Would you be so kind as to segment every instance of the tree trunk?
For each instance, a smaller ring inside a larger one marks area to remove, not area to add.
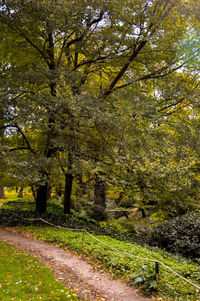
[[[36,200],[36,194],[37,196],[36,191],[33,185],[31,185],[31,189],[35,202]]]
[[[96,175],[95,178],[94,195],[94,204],[98,206],[100,206],[104,208],[106,208],[106,190],[105,183],[102,179],[97,176],[99,175]]]
[[[73,180],[73,176],[69,173],[66,173],[65,176],[65,183],[64,200],[64,213],[66,214],[70,214],[71,206],[71,196]]]
[[[45,184],[41,185],[37,188],[36,197],[36,211],[41,214],[46,212],[46,208],[48,197],[50,196],[49,183],[49,174],[47,171],[43,171],[44,175],[47,179]],[[51,109],[48,111],[49,115],[49,120],[48,122],[49,132],[47,135],[47,142],[45,154],[46,158],[51,158],[52,156],[56,151],[53,141],[56,135],[55,128],[55,118],[54,114]],[[48,34],[48,50],[49,62],[48,67],[49,65],[49,70],[51,71],[56,69],[54,51],[54,46],[53,35],[50,28],[48,28],[49,33]],[[51,96],[56,97],[56,83],[52,81],[51,81],[49,85]],[[49,27],[48,23],[47,26]]]
[[[41,214],[44,213],[46,213],[46,208],[48,192],[48,183],[44,183],[46,184],[39,186],[37,190],[36,203],[36,211]]]
[[[47,195],[47,201],[51,199],[51,194],[52,188],[49,184],[48,186]]]
[[[1,109],[0,107],[0,128],[1,126],[0,133],[0,139],[4,137],[4,128],[3,130],[4,122],[4,114],[3,105]],[[3,199],[5,198],[4,187],[2,186],[0,186],[0,198]]]
[[[21,187],[18,192],[18,193],[17,197],[22,198],[23,198],[23,187]]]
[[[0,199],[4,199],[5,198],[4,187],[2,186],[0,186]]]

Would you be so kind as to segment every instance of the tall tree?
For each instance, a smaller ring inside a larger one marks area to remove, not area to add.
[[[150,94],[156,91],[156,82],[175,71],[183,65],[182,58],[177,52],[178,41],[181,40],[188,25],[188,20],[182,12],[182,2],[170,0],[162,1],[158,0],[150,1],[143,0],[131,1],[103,1],[99,2],[91,0],[86,2],[81,0],[74,3],[66,0],[55,1],[51,0],[41,1],[1,0],[0,23],[4,31],[4,37],[1,48],[9,50],[9,64],[3,75],[9,77],[9,82],[1,88],[7,91],[7,95],[4,99],[8,109],[6,128],[16,129],[23,138],[25,145],[19,148],[31,152],[36,161],[45,161],[38,168],[40,175],[37,185],[36,208],[41,214],[46,211],[47,194],[51,170],[51,160],[59,150],[68,153],[68,164],[67,179],[68,195],[70,195],[73,176],[73,160],[77,159],[77,154],[81,148],[80,132],[84,128],[83,135],[87,138],[87,123],[83,124],[86,113],[93,128],[102,128],[103,116],[109,119],[109,113],[119,96],[119,91],[131,87],[134,92],[133,99],[142,99],[151,100]],[[43,137],[41,144],[30,143],[25,134],[25,129],[28,124],[30,130],[38,134],[38,138]],[[171,105],[171,97],[165,101]]]

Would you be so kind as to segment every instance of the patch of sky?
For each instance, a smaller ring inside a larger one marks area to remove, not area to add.
[[[195,29],[191,27],[188,27],[188,30],[180,43],[178,53],[180,57],[181,57],[183,62],[188,62],[184,65],[187,67],[189,66],[192,67],[192,66],[196,67],[198,63],[199,66],[200,54],[200,33]]]

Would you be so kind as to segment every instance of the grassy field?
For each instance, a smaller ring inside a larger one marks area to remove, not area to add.
[[[6,243],[0,242],[0,271],[1,269],[0,278],[0,300],[8,301],[13,300],[21,301],[34,300],[41,300],[50,301],[55,300],[59,301],[72,300],[77,301],[77,297],[73,294],[65,287],[57,281],[51,273],[49,269],[47,268],[35,258],[21,250],[15,248]]]
[[[0,199],[0,203],[6,203],[4,202],[14,201],[18,199],[16,191],[12,190],[13,191],[10,191],[6,189],[4,190],[5,196],[6,197],[2,199],[1,197]],[[23,198],[28,199],[33,199],[32,193],[29,191],[25,190],[25,192],[23,194]]]

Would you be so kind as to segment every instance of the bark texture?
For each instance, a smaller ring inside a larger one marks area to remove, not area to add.
[[[105,183],[97,174],[95,177],[94,194],[94,204],[98,206],[100,206],[104,208],[106,208],[106,190]]]
[[[48,183],[44,183],[46,184],[39,186],[37,190],[36,201],[36,211],[41,214],[44,213],[46,213],[46,208],[48,192]]]
[[[73,178],[72,174],[68,173],[66,173],[65,176],[65,183],[64,200],[64,213],[66,214],[70,214],[71,206],[71,194],[72,190]]]

